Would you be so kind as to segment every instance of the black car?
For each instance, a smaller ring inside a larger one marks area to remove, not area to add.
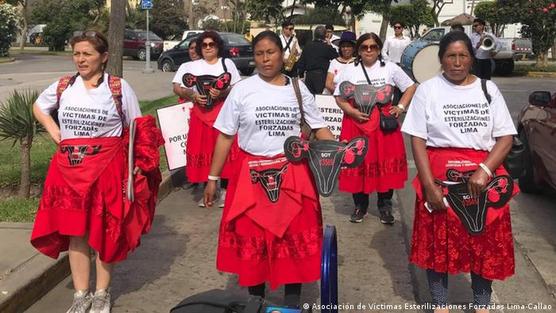
[[[242,35],[234,33],[224,32],[218,32],[224,42],[224,57],[232,60],[242,75],[250,75],[253,73],[255,65],[253,57],[253,50],[250,42],[245,39]],[[158,68],[165,72],[176,71],[182,63],[190,61],[190,58],[188,52],[188,46],[191,40],[197,40],[197,35],[183,40],[173,48],[162,53],[158,59]]]

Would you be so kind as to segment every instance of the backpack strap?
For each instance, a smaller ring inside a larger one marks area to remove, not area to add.
[[[492,99],[489,93],[488,92],[486,84],[487,84],[487,80],[485,79],[481,79],[481,87],[486,98],[489,104],[490,104]]]
[[[109,75],[108,76],[108,82],[109,88],[112,94],[113,99],[119,116],[120,116],[121,121],[124,128],[128,126],[123,111],[122,97],[122,93],[121,78],[117,76]]]
[[[76,78],[77,78],[77,74],[72,76],[68,75],[63,77],[59,79],[58,84],[56,90],[56,99],[57,99],[56,103],[56,107],[59,107],[59,103],[61,98],[62,93],[70,86],[74,83]]]

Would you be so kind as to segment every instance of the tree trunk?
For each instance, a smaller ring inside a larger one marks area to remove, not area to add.
[[[552,59],[555,60],[556,60],[556,40],[555,40],[551,49]]]
[[[188,25],[191,30],[196,28],[195,25],[195,21],[193,7],[193,0],[184,0],[188,8]]]
[[[28,25],[27,16],[27,1],[24,1],[21,3],[22,19],[23,24],[21,30],[21,35],[20,50],[23,51],[27,40]]]
[[[109,54],[110,54],[106,70],[109,73],[116,76],[123,77],[123,44],[125,24],[125,6],[127,1],[112,1],[110,16],[110,20],[108,37],[109,47]]]
[[[385,14],[383,14],[383,16],[380,31],[379,36],[383,42],[385,41],[386,37],[386,35],[389,23],[389,16]]]
[[[21,171],[20,180],[20,184],[18,193],[18,197],[23,198],[29,198],[30,194],[30,169],[31,165],[30,152],[32,144],[33,136],[29,136],[22,139],[20,146],[20,167]]]

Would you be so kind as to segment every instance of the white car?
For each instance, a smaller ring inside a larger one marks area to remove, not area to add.
[[[186,39],[201,33],[205,31],[201,30],[187,30],[183,32],[183,33],[180,40],[165,40],[163,43],[163,51],[165,51],[171,49],[182,41]],[[176,35],[173,39],[178,39]]]

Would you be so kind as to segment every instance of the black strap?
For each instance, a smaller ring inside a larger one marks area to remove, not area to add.
[[[300,128],[303,134],[304,125],[306,125],[305,116],[304,118],[303,102],[301,93],[299,85],[299,80],[297,77],[293,78],[292,79],[292,83],[295,93],[299,107],[301,117],[300,120]],[[307,135],[306,139],[310,138]]]
[[[486,98],[489,104],[490,104],[492,99],[491,98],[490,94],[488,92],[486,84],[487,84],[487,80],[485,79],[481,79],[481,87]]]
[[[289,49],[291,54],[291,50],[290,45],[292,41],[294,36],[292,35],[288,41],[287,40],[286,47],[285,46],[284,51]],[[285,40],[285,36],[282,35],[284,38]]]
[[[225,58],[223,57],[222,56],[221,60],[224,72],[224,73],[228,72],[227,69],[227,67],[225,63]]]
[[[361,63],[360,61],[361,67],[362,69],[366,79],[369,85],[373,85],[372,84],[365,68],[362,61]]]

